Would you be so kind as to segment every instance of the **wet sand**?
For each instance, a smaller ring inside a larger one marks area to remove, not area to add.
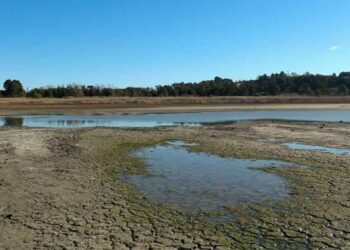
[[[250,121],[226,125],[203,126],[198,128],[184,127],[170,127],[143,129],[96,128],[92,129],[56,129],[0,128],[0,137],[0,242],[0,249],[208,249],[331,249],[350,249],[350,189],[350,156],[329,154],[322,152],[289,149],[281,144],[293,141],[310,144],[349,149],[350,125],[339,123]],[[140,192],[116,177],[116,173],[142,173],[146,168],[141,161],[130,154],[133,150],[174,139],[184,140],[200,144],[193,150],[228,157],[285,160],[310,167],[302,168],[268,168],[263,170],[284,177],[290,184],[291,192],[290,197],[280,202],[268,202],[238,206],[228,206],[225,215],[231,218],[223,217],[219,220],[207,220],[212,216],[220,216],[220,214],[190,213],[161,206],[156,206]]]

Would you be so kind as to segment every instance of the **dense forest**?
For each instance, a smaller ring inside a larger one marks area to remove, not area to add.
[[[160,85],[153,88],[144,88],[128,87],[123,89],[119,88],[102,87],[90,85],[86,86],[84,85],[72,84],[65,86],[35,88],[28,91],[25,91],[20,81],[16,80],[6,80],[3,86],[5,90],[1,91],[1,96],[6,97],[19,97],[24,96],[36,98],[45,97],[52,97],[61,98],[65,97],[102,96],[128,96],[132,97],[153,96],[244,96],[281,95],[295,94],[306,95],[349,95],[350,83],[350,72],[343,72],[339,74],[325,75],[307,73],[300,75],[294,73],[290,74],[282,72],[276,74],[266,75],[266,74],[259,76],[256,80],[236,81],[224,78],[216,77],[212,80],[208,80],[195,83],[186,83],[182,82],[169,85]]]

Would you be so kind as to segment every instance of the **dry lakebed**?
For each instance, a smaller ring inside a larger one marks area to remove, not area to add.
[[[0,128],[0,249],[328,249],[350,249],[350,143],[350,124],[343,122],[322,122],[254,120],[223,124],[209,124],[201,126],[176,126],[141,128],[31,128],[11,126]]]

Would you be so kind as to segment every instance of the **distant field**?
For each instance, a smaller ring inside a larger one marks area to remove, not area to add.
[[[0,98],[0,115],[33,114],[107,114],[130,113],[176,112],[208,111],[246,109],[346,109],[350,108],[350,96],[324,96],[320,97],[298,96],[275,96],[253,97],[193,97],[106,97],[62,98],[64,99],[48,98],[35,99],[27,98]]]

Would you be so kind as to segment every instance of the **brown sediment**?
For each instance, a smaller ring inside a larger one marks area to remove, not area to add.
[[[22,115],[31,114],[35,115],[52,114],[121,114],[128,113],[132,114],[153,113],[193,112],[208,111],[250,110],[248,109],[258,110],[271,109],[269,110],[308,109],[318,110],[327,109],[350,109],[350,96],[323,96],[319,97],[299,96],[265,96],[261,97],[116,97],[66,98],[62,99],[50,98],[33,99],[31,98],[0,98],[0,115]]]
[[[288,149],[281,143],[294,141],[349,149],[350,125],[341,123],[249,121],[231,124],[199,127],[169,127],[145,129],[126,129],[110,128],[58,130],[54,129],[26,129],[4,128],[0,130],[0,231],[0,249],[60,248],[103,249],[238,249],[301,249],[342,248],[347,250],[350,246],[350,205],[349,201],[350,165],[349,156],[328,154],[320,152]],[[226,207],[235,220],[209,222],[204,214],[191,214],[152,204],[144,195],[116,177],[116,173],[127,172],[135,173],[145,171],[144,164],[129,153],[136,149],[173,139],[179,139],[200,143],[194,150],[229,157],[284,160],[308,166],[304,168],[268,168],[264,170],[284,177],[289,181],[292,192],[290,197],[281,202]]]

